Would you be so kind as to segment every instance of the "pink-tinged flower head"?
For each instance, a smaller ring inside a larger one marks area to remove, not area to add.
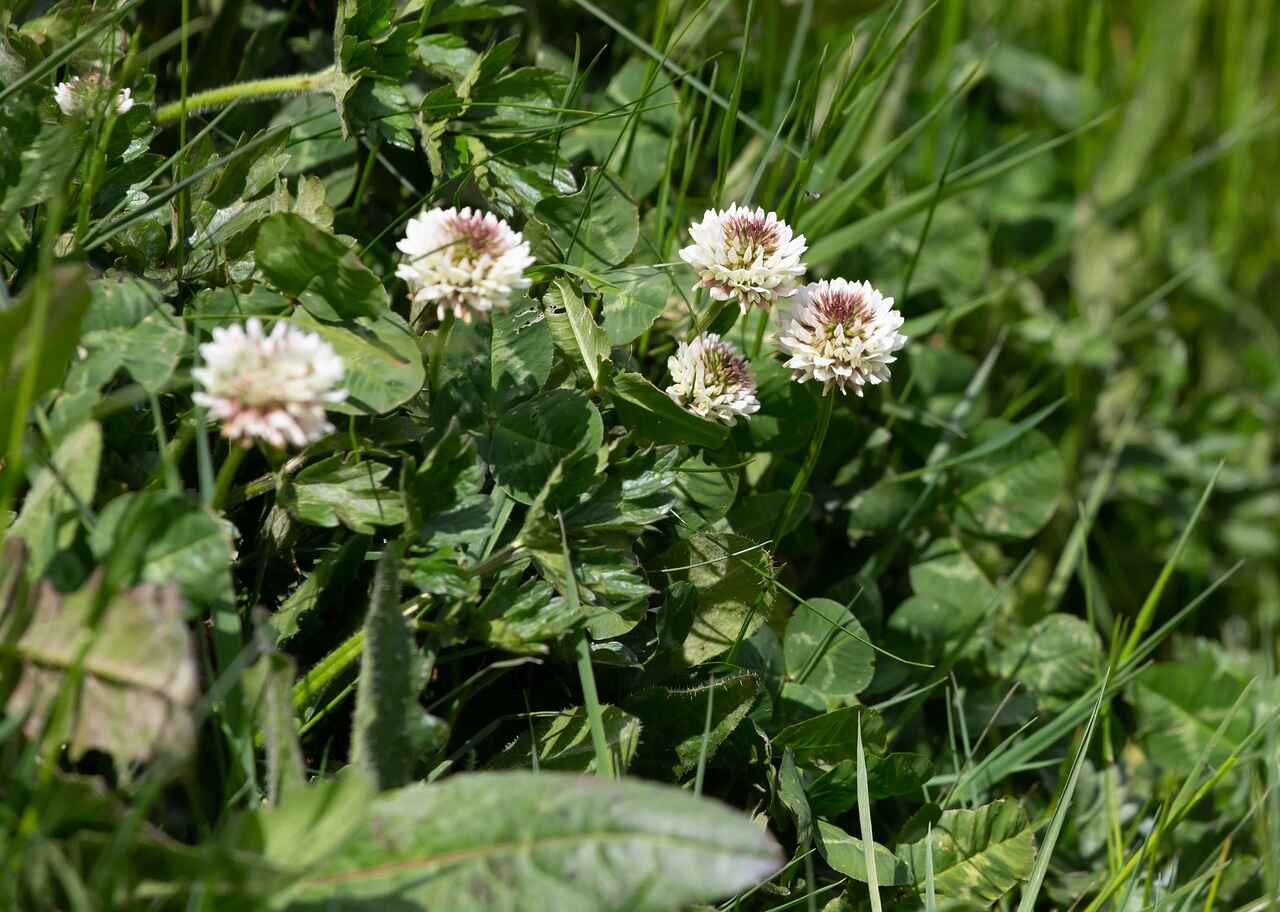
[[[890,379],[889,365],[897,360],[894,354],[906,344],[907,338],[898,332],[905,319],[893,308],[894,300],[884,296],[867,282],[851,282],[838,278],[812,283],[800,289],[795,310],[787,328],[778,340],[780,348],[791,356],[785,366],[791,369],[795,380],[801,383],[811,379],[822,383],[825,395],[834,384],[844,394],[851,388],[860,397],[866,384],[875,385]]]
[[[222,435],[247,447],[256,439],[278,448],[304,446],[335,430],[326,417],[326,406],[345,400],[347,391],[336,389],[345,374],[342,360],[322,337],[303,331],[284,321],[277,322],[269,335],[264,334],[260,320],[251,317],[245,324],[213,329],[213,341],[199,346],[204,365],[191,373],[204,390],[194,393],[193,401],[209,410],[211,416],[222,423]]]
[[[712,332],[698,336],[693,341],[680,343],[675,354],[668,359],[668,367],[674,383],[666,389],[668,396],[682,407],[696,415],[733,425],[739,416],[746,417],[759,410],[760,404],[756,397],[756,386],[748,370],[747,364],[732,344]]]
[[[54,89],[54,99],[63,114],[69,116],[93,113],[103,95],[114,91],[111,80],[98,74],[89,74],[85,76],[77,76],[67,81],[57,84]],[[131,89],[125,88],[115,95],[115,108],[118,114],[127,113],[134,105]]]
[[[503,220],[492,214],[469,209],[436,209],[426,210],[408,223],[405,236],[396,246],[406,256],[395,274],[407,282],[412,300],[419,304],[435,303],[440,319],[448,310],[469,323],[476,314],[484,315],[494,309],[508,307],[511,291],[529,287],[530,282],[522,273],[535,262],[528,243]]]
[[[707,288],[712,298],[719,301],[738,300],[743,314],[753,305],[768,309],[776,299],[793,296],[806,268],[801,259],[807,249],[805,236],[793,234],[791,227],[772,212],[766,213],[761,207],[754,210],[734,204],[722,211],[708,210],[701,221],[689,226],[693,244],[680,250],[680,257],[694,269],[698,276],[698,286]]]

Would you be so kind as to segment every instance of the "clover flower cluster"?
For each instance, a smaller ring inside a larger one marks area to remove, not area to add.
[[[245,324],[213,329],[213,341],[199,346],[204,365],[192,371],[193,378],[204,388],[193,395],[193,401],[209,410],[210,416],[221,423],[223,437],[247,447],[257,440],[277,448],[304,446],[335,430],[326,418],[326,407],[344,401],[348,392],[337,388],[344,376],[344,364],[333,348],[318,335],[305,332],[285,321],[277,322],[268,336],[257,318],[250,318]]]
[[[415,303],[436,305],[440,320],[449,311],[469,324],[477,315],[483,317],[493,310],[507,307],[512,291],[529,287],[530,281],[522,274],[534,262],[528,242],[506,222],[493,214],[471,209],[434,209],[424,211],[408,222],[405,236],[396,246],[406,256],[395,273],[408,284],[410,297]]]
[[[54,100],[65,116],[77,116],[94,112],[105,95],[111,95],[115,90],[110,78],[94,73],[83,76],[76,76],[68,80],[57,84],[54,89]],[[131,89],[125,88],[115,94],[114,108],[118,114],[125,114],[134,107]]]
[[[824,396],[836,388],[844,395],[850,390],[862,397],[865,386],[887,382],[896,353],[908,342],[899,331],[904,321],[892,298],[885,297],[868,282],[852,282],[839,278],[801,285],[807,244],[804,235],[798,235],[775,213],[734,204],[724,210],[709,210],[689,228],[693,244],[680,250],[680,256],[697,274],[696,288],[706,289],[713,300],[724,302],[736,299],[744,315],[754,306],[768,311],[782,299],[796,298],[786,328],[777,341],[796,382],[821,382]],[[737,416],[750,414],[760,407],[744,360],[719,337],[709,333],[681,346],[668,363],[674,383],[666,392],[692,413],[732,423]],[[746,403],[754,404],[750,411],[722,403]]]
[[[668,359],[668,368],[675,382],[665,391],[675,402],[694,414],[733,425],[738,417],[746,417],[759,410],[760,404],[756,396],[756,385],[749,372],[746,361],[732,344],[713,333],[704,333],[691,341],[680,343],[675,354]]]

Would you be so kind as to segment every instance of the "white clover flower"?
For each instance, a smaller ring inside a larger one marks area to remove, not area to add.
[[[408,283],[411,300],[418,304],[434,303],[441,320],[447,310],[467,322],[496,308],[506,308],[512,290],[527,288],[531,283],[522,274],[534,261],[528,243],[504,221],[492,214],[466,208],[430,209],[408,222],[405,237],[396,245],[406,256],[395,274]]]
[[[756,386],[748,370],[746,361],[732,344],[713,333],[706,333],[689,342],[681,342],[675,354],[668,359],[668,368],[675,382],[666,389],[668,396],[680,406],[699,416],[734,424],[738,416],[748,416],[759,410],[760,404],[756,397]]]
[[[865,384],[875,385],[890,379],[889,365],[897,359],[892,355],[906,344],[907,338],[898,332],[904,321],[902,315],[893,308],[894,300],[884,296],[867,282],[851,282],[838,278],[809,284],[800,289],[789,326],[778,340],[779,347],[791,356],[785,365],[793,371],[793,379],[802,382],[812,379],[822,383],[826,394],[834,384],[844,395],[850,386],[861,397]]]
[[[678,255],[698,273],[698,285],[708,289],[712,298],[720,302],[737,298],[743,313],[755,304],[767,310],[775,299],[793,296],[806,269],[801,259],[807,249],[804,235],[794,236],[790,226],[773,212],[766,213],[761,207],[754,210],[734,204],[722,211],[707,210],[701,222],[689,226],[693,244],[680,250]]]
[[[269,335],[265,335],[260,320],[251,317],[245,324],[213,329],[213,341],[199,346],[204,365],[191,373],[205,390],[194,394],[192,399],[222,423],[222,435],[247,447],[256,439],[282,449],[289,445],[301,447],[335,430],[326,418],[325,406],[345,400],[347,391],[335,389],[345,375],[343,361],[321,337],[298,329],[285,321],[277,322]]]
[[[90,74],[82,77],[78,75],[67,81],[57,84],[54,89],[54,98],[63,114],[69,116],[93,112],[97,105],[102,94],[112,92],[111,80],[97,74]],[[131,89],[125,88],[118,93],[115,100],[115,107],[118,114],[127,113],[134,105]]]

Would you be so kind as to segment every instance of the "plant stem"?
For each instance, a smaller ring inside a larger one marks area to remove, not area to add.
[[[597,764],[597,774],[605,778],[614,777],[612,758],[603,724],[602,711],[600,704],[592,664],[588,636],[585,630],[580,633],[577,645],[578,668]]]
[[[220,510],[225,503],[238,469],[247,452],[248,448],[233,443],[219,470],[215,484],[211,507],[215,510]]]
[[[828,391],[820,397],[818,427],[811,440],[804,464],[792,483],[787,501],[776,525],[772,536],[773,546],[776,551],[787,528],[790,518],[804,491],[815,467],[828,431],[834,407],[835,395]]]
[[[763,341],[769,318],[769,311],[763,309],[760,314],[760,319],[758,324],[750,357],[753,361],[759,357],[762,347]]]
[[[707,309],[691,328],[687,339],[691,341],[707,331],[717,320],[729,304],[734,302],[713,300]]]
[[[434,400],[438,392],[441,370],[452,329],[456,319],[454,312],[448,311],[436,331],[433,343],[432,353],[430,359],[428,380],[430,396]]]
[[[223,107],[237,100],[264,100],[283,96],[330,92],[337,83],[338,72],[333,66],[317,72],[251,80],[211,89],[191,95],[180,101],[161,106],[156,112],[155,119],[158,125],[166,125],[182,119],[185,114]]]

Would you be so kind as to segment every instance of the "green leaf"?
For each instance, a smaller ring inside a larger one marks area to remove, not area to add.
[[[915,593],[944,606],[953,608],[970,621],[995,609],[998,592],[980,568],[959,543],[951,539],[939,539],[930,547],[925,560],[911,567],[910,580]]]
[[[580,294],[573,284],[563,278],[556,278],[543,303],[558,309],[547,315],[554,333],[562,323],[568,330],[566,342],[571,338],[572,346],[562,343],[562,347],[571,350],[576,350],[577,356],[574,360],[579,361],[585,368],[594,386],[598,384],[602,362],[607,362],[611,354],[608,339],[603,330],[596,324],[592,315],[586,307]],[[559,315],[558,310],[563,310],[563,318]]]
[[[394,526],[406,521],[406,513],[403,499],[399,492],[380,484],[392,470],[389,466],[369,460],[348,464],[341,453],[304,468],[282,492],[281,502],[299,521],[325,527],[335,527],[341,524],[358,533],[372,533],[375,526]]]
[[[119,369],[126,368],[135,381],[151,392],[160,392],[169,382],[187,345],[187,329],[157,288],[137,277],[96,280],[92,285],[92,300],[83,324],[82,345],[89,355],[75,368],[93,379],[95,386],[110,380]]]
[[[635,205],[626,195],[614,177],[596,168],[587,168],[580,191],[572,195],[542,199],[535,209],[535,217],[546,226],[567,263],[596,271],[606,270],[623,262],[632,253],[639,236],[639,216]]]
[[[268,624],[274,632],[276,645],[284,643],[298,633],[300,620],[312,611],[319,605],[331,583],[336,580],[349,578],[359,569],[368,548],[368,539],[358,536],[348,541],[339,548],[324,555],[302,581],[277,609],[268,617]]]
[[[858,721],[861,714],[863,746],[868,755],[883,755],[886,749],[887,733],[883,719],[878,712],[865,707],[843,708],[792,724],[783,729],[771,740],[776,750],[791,748],[795,754],[796,760],[802,767],[818,764],[833,764],[853,759],[856,752]]]
[[[574,390],[558,389],[539,394],[499,415],[487,441],[487,458],[499,483],[518,501],[528,504],[536,498],[554,468],[565,462],[564,497],[581,490],[594,477],[597,451],[603,440],[603,424],[599,412],[586,396]]]
[[[644,722],[645,733],[635,767],[637,773],[648,777],[673,776],[677,780],[696,770],[705,745],[705,756],[709,762],[725,742],[743,722],[754,705],[761,688],[760,679],[752,673],[699,683],[687,688],[651,688],[631,696],[624,705]],[[707,727],[708,700],[711,704],[711,721]]]
[[[343,384],[349,395],[345,402],[329,406],[330,410],[350,414],[383,414],[406,402],[421,391],[425,383],[425,370],[418,339],[399,315],[388,311],[375,318],[361,317],[340,324],[320,321],[305,310],[296,310],[289,320],[296,325],[325,339],[343,360],[346,371]]]
[[[18,677],[4,710],[11,719],[21,719],[27,738],[47,737],[51,743],[67,742],[72,761],[94,748],[114,756],[121,774],[127,775],[127,763],[163,756],[182,759],[194,745],[199,672],[183,604],[174,585],[144,584],[109,597],[101,588],[103,577],[99,572],[80,591],[64,596],[43,581],[24,598],[19,590],[0,591],[7,598],[0,606],[0,652],[18,663]],[[11,543],[5,560],[21,564],[22,548]]]
[[[784,640],[784,652],[788,677],[817,691],[830,700],[851,701],[870,683],[875,671],[874,653],[864,628],[846,607],[828,599],[811,599],[799,604],[787,625]]]
[[[819,841],[823,856],[829,865],[837,871],[861,883],[868,883],[868,874],[864,843],[828,821],[818,820]],[[887,848],[879,843],[873,843],[876,879],[879,886],[889,886],[909,884],[913,882],[908,866]]]
[[[402,904],[454,912],[481,912],[498,906],[511,912],[543,912],[548,909],[590,909],[599,912],[674,912],[697,902],[715,900],[748,888],[777,870],[781,860],[777,845],[767,833],[736,811],[674,788],[629,780],[606,780],[555,773],[481,773],[461,775],[434,785],[413,785],[378,798],[367,820],[332,859],[301,877],[294,899],[334,902],[395,896]]]
[[[247,705],[251,707],[255,726],[261,735],[267,768],[266,783],[267,802],[277,806],[286,793],[298,791],[306,785],[305,760],[300,741],[298,720],[291,698],[296,669],[293,659],[279,653],[269,652],[264,654],[246,671],[243,683]]]
[[[977,533],[1010,538],[1027,538],[1038,532],[1054,513],[1064,493],[1066,470],[1061,455],[1046,435],[1038,430],[1032,430],[1013,440],[997,451],[954,470],[959,494],[955,516],[962,527]],[[971,434],[970,443],[975,449],[987,441],[1009,432],[1013,425],[1006,421],[991,420],[981,423]]]
[[[87,283],[87,270],[80,266],[58,265],[48,275],[48,297],[42,337],[35,338],[35,289],[40,283],[34,280],[12,306],[0,309],[0,433],[5,440],[13,423],[13,411],[21,406],[28,406],[38,397],[61,381],[79,342],[81,325],[90,301],[90,292]],[[38,346],[38,352],[31,401],[19,403],[19,398],[23,385],[22,378]]]
[[[553,341],[548,325],[540,310],[523,296],[513,300],[510,309],[496,308],[491,315],[491,378],[490,397],[491,409],[496,413],[539,392],[545,385],[550,374],[553,358]]]
[[[523,732],[488,763],[494,769],[522,768],[586,773],[596,771],[595,753],[591,739],[590,723],[583,707],[574,707],[551,715],[539,714],[532,724],[532,731]],[[642,725],[638,718],[614,706],[603,706],[601,715],[607,743],[621,773],[629,767],[640,741]],[[533,755],[534,743],[538,746],[536,764]]]
[[[926,866],[926,842],[931,840],[933,880],[938,898],[984,905],[993,904],[1018,883],[1029,878],[1035,858],[1035,837],[1025,813],[1015,800],[1004,798],[973,810],[958,809],[945,811],[926,838],[898,848],[896,854],[911,872],[911,882],[923,885]]]
[[[660,444],[685,444],[717,450],[727,440],[728,428],[720,423],[696,415],[679,406],[669,396],[638,373],[624,372],[614,377],[611,388],[620,415],[628,427],[647,440]]]
[[[1132,697],[1138,713],[1139,736],[1149,758],[1161,768],[1183,773],[1191,772],[1202,752],[1208,749],[1217,729],[1227,717],[1246,684],[1214,660],[1213,653],[1206,651],[1193,661],[1163,663],[1147,669],[1139,676],[1132,689]],[[1249,713],[1237,713],[1209,752],[1209,762],[1218,766],[1247,737],[1251,728]]]
[[[92,503],[96,489],[102,446],[102,429],[96,422],[86,422],[67,436],[52,455],[52,468],[40,468],[31,473],[31,486],[18,517],[9,530],[8,536],[25,541],[29,554],[27,569],[30,580],[39,578],[55,555],[72,544],[79,521],[79,511]]]
[[[791,816],[795,826],[797,847],[803,850],[808,846],[814,835],[814,814],[809,803],[792,751],[786,748],[778,770],[777,789],[778,798]]]
[[[723,654],[741,639],[745,640],[762,624],[770,609],[772,594],[768,581],[769,563],[766,553],[738,536],[697,534],[672,546],[663,556],[662,563],[673,581],[688,581],[697,589],[697,604],[689,633],[684,642],[682,654],[686,664],[696,665]]]
[[[399,573],[402,545],[394,541],[387,544],[377,567],[364,626],[364,639],[352,732],[352,763],[365,770],[382,791],[412,782],[415,763],[427,726],[417,698],[426,680],[426,671],[399,605]]]
[[[258,267],[272,284],[287,295],[299,299],[314,316],[327,320],[340,320],[360,317],[377,318],[389,308],[389,298],[381,282],[360,260],[351,246],[299,215],[288,213],[278,213],[267,218],[259,225],[255,249],[255,259]]]
[[[127,493],[111,500],[99,514],[89,544],[98,561],[108,562],[126,585],[136,582],[176,582],[185,601],[202,606],[229,606],[235,604],[231,575],[233,551],[230,527],[183,496],[157,491]]]
[[[658,273],[629,279],[624,275],[618,275],[616,285],[606,286],[602,292],[604,301],[602,311],[605,331],[610,345],[615,347],[628,345],[649,329],[665,310],[671,289],[671,281],[665,274]]]
[[[1072,615],[1053,613],[1028,628],[1016,628],[1010,641],[995,658],[992,666],[1003,679],[1016,678],[1050,705],[1068,702],[1088,690],[1097,680],[1103,666],[1103,647],[1101,638],[1089,623]]]

